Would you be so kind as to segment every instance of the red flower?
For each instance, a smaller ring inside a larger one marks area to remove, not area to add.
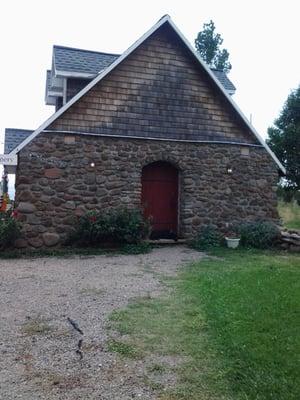
[[[18,219],[19,215],[19,213],[17,209],[13,210],[11,216],[13,217],[11,218]]]
[[[92,215],[94,216],[90,216],[90,218],[89,218],[91,222],[96,222],[96,216]]]

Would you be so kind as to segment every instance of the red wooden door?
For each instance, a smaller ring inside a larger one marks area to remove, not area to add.
[[[177,238],[178,207],[178,170],[166,162],[155,162],[143,168],[142,175],[142,204],[145,216],[151,218],[152,228],[152,238],[168,237]]]

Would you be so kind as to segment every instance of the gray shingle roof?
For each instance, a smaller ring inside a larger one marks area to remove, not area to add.
[[[56,70],[68,72],[72,73],[72,72],[88,74],[94,75],[94,77],[101,71],[106,68],[121,55],[78,49],[55,45],[53,48],[53,54]],[[214,69],[211,69],[214,74],[228,92],[234,92],[236,88],[229,79],[226,73],[222,71]]]
[[[9,153],[15,148],[33,132],[33,130],[17,129],[10,128],[6,128],[5,131],[5,141],[4,154],[8,154]]]
[[[112,62],[116,60],[119,56],[118,54],[112,54],[79,49],[55,45],[53,48],[53,54],[55,66],[56,71],[60,71],[81,73],[85,73],[97,76],[97,74],[101,71],[109,66]]]
[[[211,68],[211,70],[215,76],[227,91],[232,92],[234,92],[236,89],[232,82],[229,79],[226,73],[220,70],[215,69]]]

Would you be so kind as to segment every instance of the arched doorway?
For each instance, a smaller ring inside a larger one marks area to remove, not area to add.
[[[160,161],[149,164],[142,169],[142,205],[144,209],[144,215],[151,218],[152,228],[152,233],[151,238],[155,239],[162,238],[169,238],[176,239],[178,231],[178,170],[173,166],[166,162]]]

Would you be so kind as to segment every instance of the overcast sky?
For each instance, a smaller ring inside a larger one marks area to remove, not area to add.
[[[106,1],[96,0],[53,0],[49,1],[33,0],[10,0],[1,2],[0,11],[0,30],[1,52],[0,75],[0,142],[3,142],[4,127],[35,129],[49,116],[53,113],[53,107],[45,105],[44,101],[46,69],[51,67],[52,45],[56,44],[106,52],[121,53],[149,29],[163,14],[169,14],[180,30],[193,45],[197,33],[201,30],[204,23],[212,19],[224,40],[223,46],[228,49],[233,68],[229,76],[238,89],[233,98],[248,118],[252,113],[253,124],[262,136],[266,137],[267,128],[277,116],[291,90],[300,84],[300,60],[299,49],[300,27],[299,19],[300,11],[300,3],[296,0],[274,1],[262,0],[241,1],[235,0],[199,0],[195,1],[159,0]]]

